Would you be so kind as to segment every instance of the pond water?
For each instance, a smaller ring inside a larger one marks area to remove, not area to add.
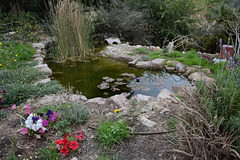
[[[53,74],[51,79],[59,81],[62,85],[66,88],[72,87],[74,92],[79,91],[88,98],[101,97],[108,97],[125,92],[130,93],[132,97],[137,94],[142,94],[157,97],[161,89],[166,88],[172,92],[172,86],[179,86],[189,84],[188,80],[184,76],[180,76],[175,74],[171,74],[164,71],[153,71],[140,69],[129,67],[127,63],[119,61],[106,57],[95,57],[86,63],[76,62],[71,62],[64,64],[59,63],[55,63],[52,61],[47,62],[48,66],[53,70]],[[134,74],[136,76],[134,78],[129,76],[121,75],[124,73]],[[106,84],[110,88],[104,89],[100,89],[99,87],[104,84]],[[107,83],[103,78],[108,79],[114,79],[114,81],[110,83]],[[139,77],[139,81],[135,80]]]

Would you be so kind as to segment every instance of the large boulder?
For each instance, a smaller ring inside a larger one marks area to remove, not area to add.
[[[182,73],[186,72],[185,71],[185,67],[186,68],[184,64],[180,63],[178,63],[177,62],[176,67],[177,72]]]
[[[48,66],[47,64],[41,64],[34,66],[34,68],[38,68],[39,70],[43,72],[49,76],[53,75],[52,74],[52,71]]]
[[[144,95],[140,94],[135,95],[133,98],[132,96],[132,100],[136,100],[138,102],[145,101],[146,102],[150,100],[152,98],[149,96]]]
[[[129,108],[128,107],[128,105],[129,103],[127,99],[124,95],[120,94],[121,95],[115,95],[109,98],[111,101],[112,101],[118,106],[123,109]]]
[[[169,96],[173,93],[172,92],[165,88],[164,89],[163,88],[159,94],[158,94],[157,98],[160,99],[171,98],[171,96]]]
[[[162,69],[163,68],[163,64],[165,60],[166,59],[161,59],[160,58],[152,60],[152,69],[155,70]]]
[[[138,68],[149,69],[152,67],[152,62],[150,61],[138,61],[136,64],[137,69]]]
[[[33,43],[32,46],[33,47],[37,49],[41,49],[41,50],[45,48],[45,45],[44,44],[40,42],[41,43]]]
[[[212,82],[215,80],[212,78],[204,75],[204,73],[200,72],[194,72],[196,73],[192,73],[188,78],[190,80],[194,83],[198,80],[202,80],[207,82],[208,83]]]

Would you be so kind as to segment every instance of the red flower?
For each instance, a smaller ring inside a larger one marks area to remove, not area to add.
[[[66,147],[63,147],[60,151],[62,152],[60,153],[67,155],[69,151]]]
[[[80,130],[79,132],[82,137],[83,139],[84,137],[84,136],[82,132]]]
[[[65,138],[70,134],[68,133],[63,137]]]
[[[81,137],[77,135],[74,136],[80,140],[83,140],[82,137]]]
[[[79,146],[77,141],[71,141],[71,143],[69,147],[73,150],[76,150]]]
[[[6,94],[6,92],[7,91],[3,90],[3,93]]]
[[[70,142],[70,140],[69,142],[67,138],[64,138],[63,142],[63,146],[66,147],[68,147],[68,145]]]
[[[63,144],[63,140],[62,139],[58,139],[54,142],[58,144]]]

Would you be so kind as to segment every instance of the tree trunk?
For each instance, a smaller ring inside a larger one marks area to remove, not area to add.
[[[23,10],[24,12],[23,3],[22,5],[22,0],[10,0],[10,3],[9,1],[11,9],[15,16],[19,17],[19,15],[20,15]]]

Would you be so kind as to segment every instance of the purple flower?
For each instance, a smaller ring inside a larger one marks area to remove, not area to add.
[[[202,58],[201,53],[202,52],[198,51],[200,61]]]
[[[39,118],[38,117],[33,117],[32,119],[34,124]]]
[[[53,113],[50,117],[50,119],[53,123],[55,121],[56,117]]]
[[[222,46],[222,39],[220,37],[220,46]]]
[[[47,110],[47,113],[46,114],[49,119],[50,115],[52,115],[53,113],[51,110]]]
[[[138,78],[137,76],[136,81],[139,82],[140,80],[139,76]]]
[[[49,122],[48,121],[44,119],[42,122],[43,127],[47,126]]]
[[[55,112],[57,111],[53,111],[53,112],[56,116],[60,116]]]
[[[237,80],[237,84],[239,84],[239,77]]]

